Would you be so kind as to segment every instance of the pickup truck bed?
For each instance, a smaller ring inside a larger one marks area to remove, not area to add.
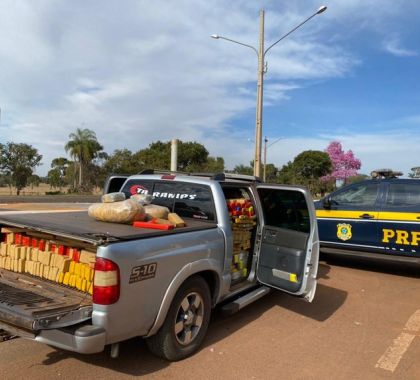
[[[166,231],[141,228],[135,228],[129,225],[101,222],[95,220],[88,216],[87,211],[76,212],[27,213],[21,214],[4,215],[0,216],[0,225],[18,227],[38,232],[49,233],[53,235],[88,243],[95,245],[95,246],[113,242],[139,239],[170,234],[174,234],[213,228],[217,226],[215,223],[193,219],[185,219],[187,226]]]
[[[92,310],[92,299],[90,294],[82,292],[68,286],[24,273],[18,273],[0,268],[0,322],[0,327],[10,332],[14,329],[20,335],[33,336],[39,330],[55,328],[60,328],[74,324],[75,320],[82,322],[91,318]],[[82,246],[97,246],[124,241],[216,228],[216,224],[198,220],[190,219],[185,220],[188,226],[171,230],[158,230],[143,228],[136,228],[130,225],[100,222],[89,217],[86,211],[81,212],[19,213],[0,216],[0,227],[15,227],[22,228],[29,232],[36,232],[51,235],[51,239],[56,239]]]

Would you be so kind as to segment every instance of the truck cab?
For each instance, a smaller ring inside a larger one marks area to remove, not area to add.
[[[177,213],[182,217],[217,223],[224,232],[226,240],[225,253],[225,260],[228,264],[224,268],[229,285],[224,288],[244,290],[236,284],[253,284],[257,282],[297,295],[302,296],[311,301],[315,292],[315,281],[318,264],[318,241],[317,224],[314,218],[313,202],[309,192],[303,187],[261,183],[256,177],[224,173],[211,176],[180,173],[164,174],[158,175],[142,174],[138,176],[132,176],[125,181],[120,190],[128,197],[137,194],[149,194],[153,196],[155,204],[165,206]],[[252,210],[251,224],[242,223],[237,219],[244,217],[245,208]],[[229,297],[231,292],[227,291],[221,298]]]

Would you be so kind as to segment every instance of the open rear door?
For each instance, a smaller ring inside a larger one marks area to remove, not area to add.
[[[298,187],[274,185],[258,185],[257,190],[259,194],[263,216],[262,233],[257,269],[257,277],[260,282],[268,286],[285,291],[294,295],[304,297],[307,301],[311,302],[315,294],[316,286],[316,279],[319,255],[319,241],[314,207],[312,197],[307,189]]]

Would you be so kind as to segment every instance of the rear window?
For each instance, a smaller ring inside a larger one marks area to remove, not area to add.
[[[154,181],[153,181],[130,180],[126,182],[121,191],[125,193],[127,200],[131,195],[140,194],[152,194],[153,192],[153,187]]]
[[[131,195],[138,194],[150,194],[154,196],[153,204],[155,204],[168,207],[170,211],[178,214],[178,216],[211,221],[216,221],[213,198],[211,191],[209,186],[195,184],[191,183],[144,180],[129,180],[124,186],[122,190],[128,199]]]
[[[259,188],[258,192],[260,196],[263,209],[264,219],[266,225],[283,228],[291,230],[309,233],[310,231],[310,223],[309,212],[304,194],[298,191],[263,188]]]

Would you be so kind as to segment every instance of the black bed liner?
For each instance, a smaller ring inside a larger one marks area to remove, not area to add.
[[[87,211],[75,212],[55,212],[47,213],[43,212],[35,213],[19,213],[8,215],[0,215],[0,225],[10,226],[24,228],[33,231],[47,233],[53,235],[71,239],[96,245],[100,245],[112,242],[139,239],[156,236],[160,236],[213,228],[217,226],[215,222],[210,222],[193,219],[185,219],[187,226],[165,231],[145,228],[136,228],[130,225],[114,223],[99,222],[89,217]]]

